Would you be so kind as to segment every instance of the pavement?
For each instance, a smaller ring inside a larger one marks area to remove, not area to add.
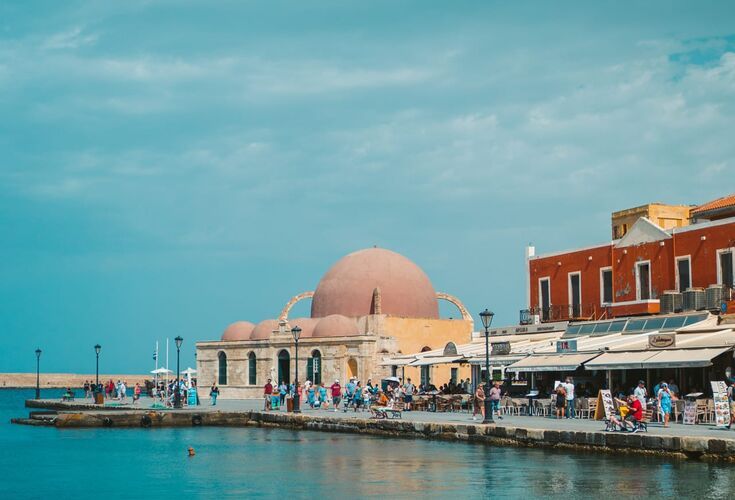
[[[559,419],[548,417],[504,415],[502,420],[496,418],[495,425],[550,430],[598,432],[604,431],[605,426],[603,422],[589,419]],[[735,426],[730,430],[718,428],[711,424],[685,425],[673,422],[669,428],[664,428],[661,424],[653,422],[648,425],[648,434],[675,436],[690,436],[735,439]],[[180,412],[235,411],[263,411],[263,399],[247,399],[241,400],[218,399],[216,406],[211,406],[208,397],[200,406],[166,410]],[[471,413],[463,412],[412,412],[403,412],[402,420],[430,423],[463,424],[482,423],[479,414],[477,421],[473,421]],[[302,407],[302,413],[306,415],[345,419],[362,419],[371,417],[368,411],[355,412],[351,409],[347,412],[306,408]],[[109,402],[105,403],[106,408],[125,411],[154,409],[161,410],[151,398],[144,397],[134,405],[130,403]],[[91,411],[92,399],[78,399],[63,406],[70,411]],[[58,404],[58,399],[40,401]],[[273,410],[274,413],[285,413],[285,410]],[[99,406],[93,408],[99,411]]]

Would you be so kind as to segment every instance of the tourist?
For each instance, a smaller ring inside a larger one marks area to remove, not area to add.
[[[332,404],[336,413],[338,411],[338,407],[340,403],[342,391],[341,393],[341,387],[337,378],[330,387],[332,399]]]
[[[285,402],[286,396],[289,390],[289,388],[287,384],[283,381],[280,382],[278,389],[279,395],[279,399],[280,407],[284,408],[285,406]]]
[[[728,376],[727,379],[732,382],[728,386],[727,393],[730,409],[730,421],[726,428],[730,429],[732,424],[735,419],[735,380],[731,379]]]
[[[406,383],[404,387],[404,397],[405,407],[406,411],[411,411],[411,405],[413,401],[413,396],[416,390],[415,386],[412,383],[410,378],[408,378]]]
[[[121,402],[124,401],[126,394],[126,388],[127,390],[125,383],[119,380],[118,379],[117,390],[118,398]]]
[[[211,388],[210,390],[211,406],[215,406],[216,405],[216,401],[219,394],[219,389],[216,385],[216,383],[213,383]]]
[[[378,389],[378,396],[376,400],[376,405],[381,406],[387,406],[389,402],[388,398],[385,394],[382,389]]]
[[[356,386],[353,381],[355,379],[350,379],[348,383],[346,384],[345,388],[345,392],[344,396],[345,400],[344,404],[343,411],[346,412],[349,406],[353,401]]]
[[[363,410],[366,411],[369,409],[370,405],[371,397],[371,393],[368,387],[366,386],[363,390],[362,394],[362,398]]]
[[[141,390],[140,384],[137,381],[134,387],[133,402],[134,405],[140,398]]]
[[[501,385],[501,381],[494,381],[493,386],[490,390],[488,396],[490,400],[491,406],[491,416],[497,414],[498,419],[504,419],[500,414]]]
[[[362,404],[363,398],[362,391],[363,393],[363,388],[360,381],[357,381],[353,395],[352,402],[354,406],[354,413],[360,408]]]
[[[671,380],[670,378],[668,385],[670,393],[675,397],[678,398],[680,397],[680,393],[679,388],[675,383],[673,377]]]
[[[273,386],[270,377],[265,385],[263,393],[264,399],[264,411],[270,410],[272,406],[271,403],[271,396],[273,392]]]
[[[631,410],[626,418],[626,422],[631,423],[633,432],[637,432],[639,425],[643,418],[643,414],[644,410],[643,405],[639,397],[633,394],[628,397],[628,404]]]
[[[476,420],[476,416],[479,412],[481,414],[484,421],[485,413],[484,403],[485,399],[485,393],[482,384],[478,384],[478,386],[475,392],[473,412],[473,421]]]
[[[305,388],[307,395],[307,402],[311,408],[312,409],[314,409],[316,401],[315,396],[316,398],[316,392],[314,388],[310,383],[311,382],[307,380],[306,385],[305,383]]]
[[[394,387],[393,386],[393,391],[392,395],[394,400],[397,401],[402,401],[403,399],[403,389],[401,384],[399,384]]]
[[[575,387],[573,381],[571,377],[567,377],[566,382],[564,386],[566,393],[566,418],[576,418],[575,409]]]
[[[556,400],[555,404],[556,412],[556,418],[560,419],[564,416],[566,405],[566,390],[563,383],[559,383],[555,390]]]
[[[84,395],[85,393],[85,399],[91,397],[90,384],[88,380],[85,380],[84,384],[83,385]]]
[[[659,411],[662,415],[664,424],[664,427],[669,427],[669,420],[672,407],[672,394],[669,388],[667,383],[663,382],[659,391],[657,397],[659,405]]]
[[[327,396],[327,390],[325,386],[321,384],[320,384],[318,388],[319,406],[320,408],[324,409],[328,409],[329,405],[329,402]]]
[[[647,391],[645,387],[645,383],[643,380],[639,380],[638,385],[634,391],[634,396],[640,401],[643,408],[645,411],[646,405]]]

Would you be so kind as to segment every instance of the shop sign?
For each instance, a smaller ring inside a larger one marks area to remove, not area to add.
[[[715,422],[717,427],[727,427],[731,424],[731,419],[729,403],[727,395],[727,384],[723,381],[711,381],[711,383],[713,394],[715,417]]]
[[[683,424],[688,425],[693,425],[696,423],[697,405],[696,400],[688,399],[685,403],[683,418]]]
[[[676,333],[659,333],[655,334],[649,335],[648,340],[648,344],[649,348],[658,349],[672,347],[676,346]]]
[[[557,353],[577,352],[577,340],[560,340],[556,342],[556,349]]]
[[[511,345],[509,341],[505,341],[503,342],[495,342],[491,343],[491,355],[506,355],[510,354],[511,350]]]

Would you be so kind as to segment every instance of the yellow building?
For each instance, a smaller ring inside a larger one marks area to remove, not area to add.
[[[339,379],[343,385],[352,376],[364,382],[371,378],[376,384],[381,378],[403,373],[417,383],[430,381],[437,384],[469,377],[469,366],[403,367],[399,373],[396,366],[385,365],[382,361],[402,354],[442,348],[450,342],[466,343],[471,340],[473,325],[471,316],[461,302],[451,295],[436,292],[427,275],[414,263],[400,254],[385,249],[371,248],[352,253],[339,260],[322,278],[314,291],[307,291],[294,296],[282,309],[278,319],[268,319],[256,324],[245,321],[235,322],[226,329],[220,340],[196,343],[199,386],[205,387],[217,382],[223,398],[261,397],[263,386],[269,378],[275,383],[282,381],[291,382],[293,378],[295,352],[291,329],[296,326],[300,327],[298,378],[328,385]],[[459,310],[462,319],[443,319],[439,317],[438,300],[450,300]],[[305,299],[312,299],[310,318],[290,318],[289,313],[294,304]]]
[[[685,226],[689,224],[690,214],[692,207],[687,205],[670,205],[659,203],[651,203],[644,205],[615,212],[611,215],[612,237],[615,240],[623,237],[638,219],[645,217],[652,222],[665,230],[668,229]]]

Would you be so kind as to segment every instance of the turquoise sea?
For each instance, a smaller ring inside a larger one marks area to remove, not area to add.
[[[22,403],[34,394],[34,390],[0,390],[0,499],[31,498],[210,498],[223,497],[340,498],[363,497],[399,498],[439,497],[472,498],[588,498],[596,496],[706,498],[729,498],[735,490],[735,465],[559,452],[529,449],[499,448],[476,445],[270,429],[240,428],[128,429],[58,430],[51,428],[10,425],[9,418],[28,415]],[[57,397],[61,391],[44,391],[43,397]],[[197,454],[192,458],[187,457],[187,446],[193,446]]]

